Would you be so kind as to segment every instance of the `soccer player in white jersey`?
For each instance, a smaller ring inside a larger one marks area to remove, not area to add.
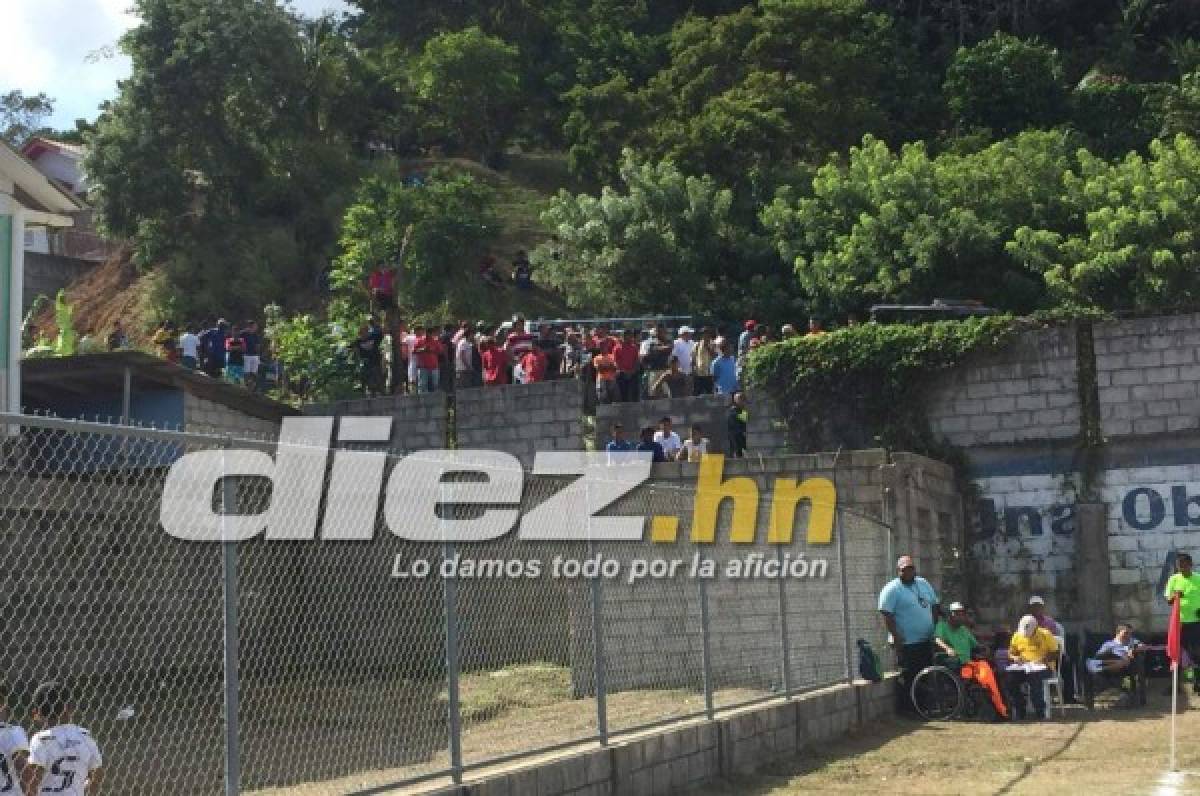
[[[102,759],[98,746],[87,730],[72,723],[74,707],[67,688],[58,682],[46,682],[36,689],[33,700],[34,718],[49,728],[34,734],[23,778],[25,796],[46,796],[51,793],[63,796],[96,796],[99,792],[102,776]]]
[[[22,796],[21,776],[29,750],[29,744],[25,731],[19,726],[7,723],[8,702],[8,688],[0,684],[0,796]]]

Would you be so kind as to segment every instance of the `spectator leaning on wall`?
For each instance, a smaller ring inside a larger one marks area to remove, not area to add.
[[[914,713],[915,709],[910,696],[911,682],[921,670],[932,664],[935,621],[940,618],[939,601],[936,591],[925,579],[917,576],[915,562],[910,555],[902,555],[897,562],[898,576],[886,584],[879,594],[878,607],[892,640],[902,675],[897,685],[897,709],[905,713]]]

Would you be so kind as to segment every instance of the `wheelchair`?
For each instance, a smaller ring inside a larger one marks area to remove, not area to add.
[[[998,716],[987,689],[974,679],[964,679],[960,673],[963,666],[955,661],[936,663],[921,670],[910,685],[910,696],[917,713],[926,720],[949,720],[954,719],[994,721]]]

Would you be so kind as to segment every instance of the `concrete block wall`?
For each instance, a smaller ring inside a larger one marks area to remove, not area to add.
[[[1186,549],[1200,541],[1192,530],[1189,508],[1176,515],[1174,489],[1184,489],[1184,502],[1200,489],[1199,473],[1192,470],[1200,461],[1200,313],[1118,320],[1095,324],[1090,331],[1091,353],[1076,351],[1077,340],[1087,340],[1090,332],[1070,327],[1025,332],[1010,349],[973,357],[930,392],[931,422],[935,431],[964,449],[980,492],[968,546],[975,575],[973,600],[987,620],[1013,622],[1030,594],[1044,595],[1056,616],[1071,624],[1093,615],[1082,602],[1078,544],[1077,503],[1100,500],[1107,515],[1111,614],[1150,629],[1161,629],[1166,608],[1155,592],[1162,563],[1169,549]],[[1084,449],[1079,382],[1087,387],[1093,377],[1096,401],[1093,423],[1101,432],[1101,444]],[[1131,493],[1146,518],[1130,523],[1125,501]],[[1162,513],[1163,518],[1151,527],[1137,528]]]
[[[687,791],[728,778],[748,776],[773,764],[802,759],[808,751],[885,720],[893,713],[893,681],[889,678],[880,683],[857,682],[830,687],[788,699],[744,708],[708,721],[692,721],[613,742],[606,748],[569,752],[556,757],[495,772],[479,772],[474,781],[458,786],[430,785],[423,791],[430,796],[659,796]]]
[[[436,450],[448,447],[448,396],[444,393],[439,392],[430,394],[389,396],[324,404],[310,404],[303,407],[304,414],[319,416],[390,416],[393,420],[390,450],[397,453],[406,453],[424,450]]]
[[[1102,428],[1106,436],[1146,435],[1200,430],[1200,360],[1196,357],[1200,344],[1200,313],[1175,316],[1124,320],[1097,324],[1094,330],[1097,381]]]
[[[184,431],[208,434],[227,434],[236,437],[264,440],[273,440],[278,438],[280,424],[275,421],[257,417],[222,404],[199,397],[189,392],[184,392]]]
[[[637,429],[647,426],[657,426],[661,417],[670,416],[681,439],[686,438],[693,423],[698,423],[704,427],[704,434],[710,441],[710,451],[723,453],[728,451],[727,428],[729,397],[713,395],[606,405],[597,405],[594,442],[598,451],[611,439],[609,430],[614,421],[622,422],[628,438],[636,440]],[[792,452],[787,425],[776,404],[766,397],[748,393],[748,405],[747,456],[777,456]]]
[[[780,553],[827,561],[825,577],[786,580],[782,583],[789,641],[788,684],[794,688],[826,683],[845,674],[846,652],[837,546],[809,545],[805,537],[810,509],[803,503],[797,512],[794,543],[779,550],[765,543],[775,478],[825,477],[836,481],[840,511],[833,533],[843,535],[851,641],[862,637],[883,650],[884,632],[875,607],[879,589],[894,576],[894,557],[904,551],[915,554],[921,571],[941,590],[961,595],[962,514],[952,471],[941,463],[915,456],[899,456],[892,462],[882,450],[725,461],[724,478],[749,477],[758,487],[757,533],[753,544],[733,544],[727,532],[731,509],[726,505],[719,516],[717,542],[699,547],[688,542],[698,466],[684,463],[657,465],[650,483],[612,506],[615,514],[679,516],[679,542],[655,548],[652,556],[685,560],[679,576],[638,582],[604,581],[602,624],[611,690],[669,687],[700,690],[702,679],[699,603],[696,582],[684,576],[694,553],[701,549],[724,573],[726,565],[755,553],[773,559]],[[708,582],[711,660],[716,687],[776,691],[783,687],[779,581],[762,579],[740,580],[721,577]],[[592,644],[588,601],[572,602],[572,661],[576,693],[591,693]],[[649,555],[645,545],[599,545],[599,551],[622,562],[626,572],[633,558]],[[895,526],[890,528],[879,520],[885,513]]]
[[[564,379],[535,384],[477,388],[457,391],[455,397],[455,426],[458,449],[483,449],[504,451],[514,455],[526,466],[532,466],[536,452],[558,450],[584,450],[582,393],[577,381]]]
[[[1077,383],[1076,340],[1074,326],[1021,333],[1014,344],[1000,351],[977,354],[950,373],[941,376],[928,393],[928,415],[934,433],[961,447],[1012,443],[1025,440],[1072,438],[1079,433],[1080,407]]]
[[[626,438],[636,441],[639,429],[648,426],[657,427],[661,418],[667,416],[672,418],[674,429],[682,439],[687,439],[692,424],[697,423],[703,427],[705,437],[709,439],[711,452],[727,453],[727,414],[730,403],[728,397],[713,395],[671,399],[660,399],[648,401],[597,405],[596,411],[595,436],[595,450],[602,450],[611,438],[610,431],[613,422],[621,422],[626,432]]]

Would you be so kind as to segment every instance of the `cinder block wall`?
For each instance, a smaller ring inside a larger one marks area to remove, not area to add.
[[[1079,350],[1078,341],[1089,339],[1074,326],[1026,332],[1007,350],[975,356],[928,392],[933,430],[965,450],[980,492],[968,541],[974,585],[973,599],[986,621],[1014,621],[1032,593],[1045,596],[1052,614],[1075,627],[1092,612],[1080,603],[1076,511],[1079,501],[1099,501],[1106,507],[1113,615],[1148,629],[1162,629],[1166,608],[1155,588],[1167,554],[1174,549],[1198,549],[1200,510],[1188,501],[1200,488],[1200,313],[1118,320],[1094,324],[1090,332],[1091,350]],[[1096,401],[1092,422],[1103,437],[1099,445],[1085,448],[1085,398],[1094,390]]]
[[[574,380],[556,380],[536,384],[477,388],[457,391],[455,395],[455,424],[458,449],[483,449],[504,451],[513,454],[527,467],[532,466],[536,451],[583,450],[583,398],[579,383]]]
[[[647,557],[682,558],[689,563],[698,550],[715,561],[719,570],[754,553],[773,559],[783,553],[828,561],[826,578],[777,580],[718,578],[706,584],[710,618],[710,652],[716,688],[766,691],[811,686],[835,680],[846,672],[840,565],[845,567],[847,608],[851,639],[864,638],[880,651],[886,636],[875,606],[880,587],[894,576],[894,560],[901,552],[916,555],[921,572],[951,599],[961,599],[965,588],[959,569],[963,536],[961,504],[950,467],[923,457],[907,455],[891,459],[882,451],[856,451],[840,455],[820,454],[725,461],[724,478],[750,478],[759,493],[755,541],[750,545],[730,542],[731,509],[727,504],[719,515],[716,543],[699,547],[687,541],[692,524],[698,464],[655,465],[651,482],[612,506],[613,514],[679,516],[679,541],[673,545],[597,544],[597,551],[621,561],[626,573],[634,559]],[[604,581],[602,588],[604,641],[610,690],[645,688],[700,688],[702,681],[700,606],[696,581],[684,578]],[[797,512],[794,544],[779,549],[766,543],[775,479],[827,478],[837,485],[839,507],[832,545],[809,545],[804,536],[811,510],[804,503]],[[584,594],[572,602],[571,656],[576,693],[591,693],[592,637],[589,599]],[[788,638],[788,671],[782,671],[781,590]],[[837,535],[844,539],[845,563],[838,565]]]
[[[185,391],[184,396],[184,431],[209,434],[223,434],[254,439],[273,440],[278,438],[280,424],[275,421],[257,417],[216,402],[210,401]]]
[[[722,779],[748,776],[775,763],[803,759],[807,752],[887,719],[894,712],[893,682],[889,679],[882,682],[845,684],[815,691],[789,700],[749,707],[709,721],[695,721],[618,741],[605,748],[573,752],[501,773],[483,772],[472,782],[457,786],[429,786],[424,792],[430,796],[642,796],[661,796],[688,791]]]
[[[325,404],[310,404],[303,407],[304,414],[318,416],[390,416],[393,421],[390,450],[397,453],[443,449],[448,447],[448,396],[439,392],[430,394],[390,396]]]
[[[961,367],[951,372],[930,391],[929,416],[934,433],[963,448],[1028,440],[1073,438],[1079,432],[1080,409],[1076,370],[1076,343],[1074,326],[1020,334],[1013,345],[1002,350],[973,356]]]

